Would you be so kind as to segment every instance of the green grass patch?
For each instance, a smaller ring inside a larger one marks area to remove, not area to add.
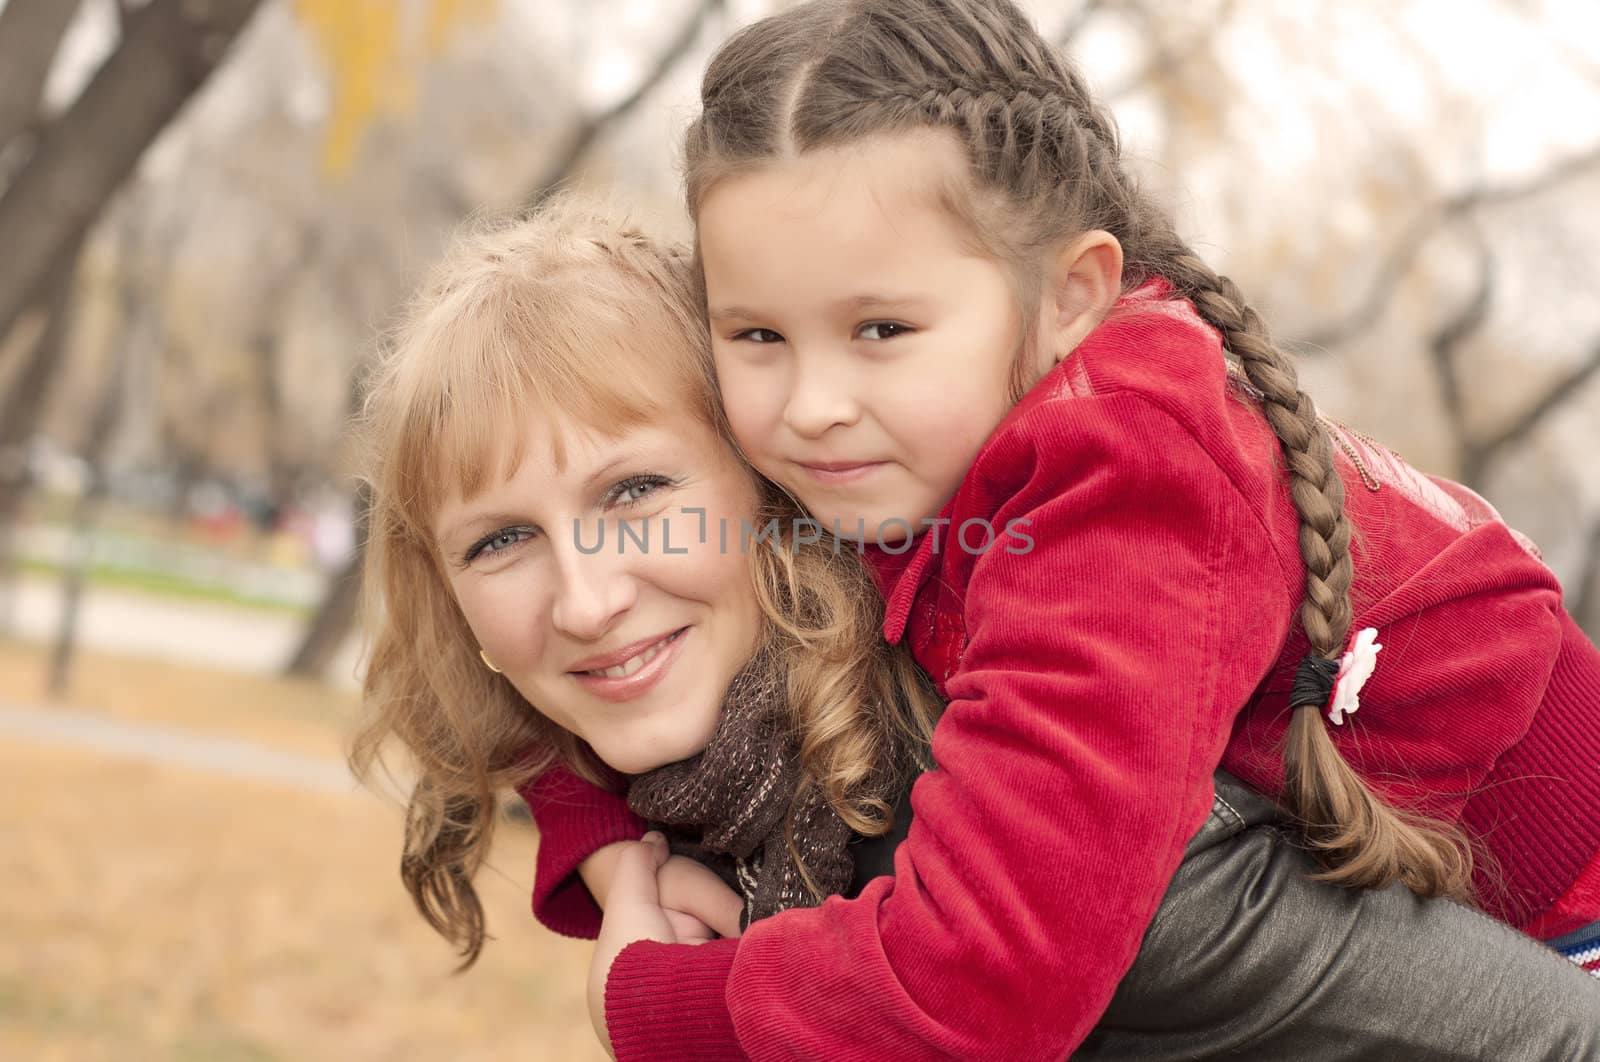
[[[309,616],[312,610],[302,605],[245,593],[228,586],[197,582],[178,575],[147,570],[98,564],[90,567],[86,582],[92,586],[133,591],[178,599],[213,602],[298,616]],[[18,565],[23,572],[58,578],[63,575],[63,569],[58,565],[26,558]]]

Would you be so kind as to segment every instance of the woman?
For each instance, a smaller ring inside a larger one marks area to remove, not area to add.
[[[566,199],[462,241],[434,274],[379,373],[367,409],[373,492],[367,583],[381,600],[365,694],[374,715],[352,758],[365,771],[385,738],[396,736],[417,762],[401,873],[423,916],[474,961],[483,945],[483,915],[471,883],[492,835],[497,792],[516,786],[529,796],[542,830],[540,916],[567,932],[593,934],[615,856],[626,861],[615,886],[677,910],[652,935],[681,941],[737,932],[729,913],[761,917],[859,888],[881,868],[908,818],[902,798],[938,709],[906,659],[876,636],[880,605],[853,552],[791,525],[792,511],[741,462],[727,440],[707,361],[696,287],[687,260],[599,208]],[[1104,1058],[1560,1058],[1600,1056],[1600,992],[1575,968],[1504,927],[1454,904],[1418,900],[1402,888],[1357,893],[1307,881],[1312,862],[1273,830],[1273,810],[1219,777],[1215,810],[1195,838],[1123,987],[1084,1054]],[[626,814],[561,833],[584,789],[576,780],[628,789],[631,803],[715,866],[742,896],[685,863],[613,841],[639,837],[642,819]],[[571,871],[587,856],[588,890]],[[770,1046],[783,1029],[750,1032]]]

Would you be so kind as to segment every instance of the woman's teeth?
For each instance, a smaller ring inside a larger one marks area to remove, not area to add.
[[[624,678],[636,672],[657,655],[679,635],[675,632],[619,665],[603,669],[586,671],[587,674],[599,677],[616,678]]]

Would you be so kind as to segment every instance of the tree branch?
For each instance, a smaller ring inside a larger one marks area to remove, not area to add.
[[[215,69],[228,47],[263,0],[154,0],[129,15],[124,38],[70,109],[45,132],[40,144],[0,202],[0,334],[4,334],[63,255],[79,241],[118,186],[131,173],[146,148]]]
[[[1586,541],[1586,546],[1579,572],[1573,584],[1577,589],[1568,611],[1593,640],[1600,632],[1600,518],[1590,528]]]
[[[538,205],[569,178],[593,142],[613,123],[627,115],[663,80],[691,48],[711,15],[724,7],[724,0],[702,0],[644,76],[626,96],[606,109],[584,119],[575,131],[564,152],[549,165],[524,200],[532,205]]]
[[[1106,0],[1083,0],[1079,7],[1059,30],[1053,42],[1058,49],[1065,51],[1070,49],[1078,36],[1092,19],[1096,15],[1107,6]]]
[[[0,11],[0,151],[37,121],[46,80],[60,43],[79,6],[79,0],[9,0]]]
[[[1578,365],[1550,385],[1538,399],[1508,425],[1497,432],[1472,444],[1467,451],[1471,469],[1481,476],[1482,468],[1503,449],[1521,440],[1533,431],[1544,418],[1572,397],[1600,371],[1600,341],[1596,341],[1586,358]]]
[[[1152,54],[1149,60],[1140,70],[1106,92],[1103,97],[1108,102],[1119,101],[1155,80],[1173,75],[1214,42],[1217,33],[1231,17],[1235,8],[1235,0],[1221,0],[1206,32],[1191,34],[1180,48],[1171,47],[1169,42],[1160,36],[1160,23],[1163,15],[1147,10],[1141,5],[1134,8],[1151,27]]]
[[[1315,353],[1343,341],[1371,326],[1384,312],[1402,277],[1409,271],[1430,238],[1447,224],[1482,207],[1505,204],[1538,195],[1600,166],[1600,144],[1565,159],[1527,180],[1499,185],[1477,185],[1440,200],[1412,220],[1396,238],[1363,297],[1351,311],[1340,318],[1315,327],[1291,341],[1305,353]]]
[[[1428,344],[1429,355],[1438,376],[1442,403],[1457,448],[1462,478],[1476,489],[1475,472],[1468,472],[1468,455],[1471,449],[1470,432],[1456,355],[1462,343],[1481,328],[1488,316],[1495,289],[1495,262],[1487,242],[1474,225],[1472,230],[1478,262],[1477,282],[1473,293],[1451,317],[1433,334]]]

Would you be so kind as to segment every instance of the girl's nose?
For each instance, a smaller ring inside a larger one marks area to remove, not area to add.
[[[790,429],[803,438],[817,438],[836,426],[852,424],[859,419],[860,409],[847,374],[814,359],[812,365],[805,364],[806,359],[795,357],[789,396],[784,408],[784,421]]]

